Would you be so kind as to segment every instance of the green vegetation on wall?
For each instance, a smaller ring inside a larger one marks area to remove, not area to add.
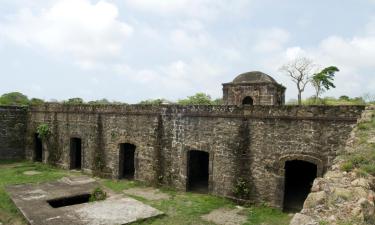
[[[51,135],[51,131],[49,125],[44,123],[42,124],[40,124],[37,128],[38,137],[45,140],[46,139]]]
[[[375,142],[374,138],[375,130],[375,111],[373,111],[372,116],[372,120],[367,122],[363,122],[359,124],[356,129],[356,141],[355,145],[357,150],[345,156],[344,161],[341,166],[341,169],[348,172],[351,171],[355,171],[358,175],[365,176],[368,174],[375,176]]]

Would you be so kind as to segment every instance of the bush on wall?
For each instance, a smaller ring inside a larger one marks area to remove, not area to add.
[[[37,128],[38,137],[42,139],[46,139],[47,138],[51,135],[51,131],[49,125],[47,124],[40,124]]]

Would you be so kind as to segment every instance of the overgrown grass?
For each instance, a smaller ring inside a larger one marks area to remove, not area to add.
[[[133,224],[173,225],[177,224],[181,225],[212,224],[201,219],[202,215],[206,214],[215,209],[223,207],[230,208],[234,208],[235,204],[227,199],[210,195],[192,193],[178,192],[172,189],[161,188],[161,191],[169,195],[169,199],[152,201],[135,196],[133,197],[164,212],[167,215],[160,217],[135,223]],[[56,180],[68,175],[78,175],[81,173],[61,170],[41,163],[6,161],[0,161],[0,222],[4,224],[21,225],[26,225],[26,223],[10,199],[4,188],[9,185],[27,183],[38,183]],[[287,225],[291,219],[289,215],[283,213],[279,210],[270,208],[264,206],[254,207],[245,208],[241,214],[248,218],[247,225]],[[115,192],[120,193],[124,190],[134,187],[145,187],[144,183],[132,181],[121,181],[102,179],[102,184]],[[40,172],[40,174],[31,176],[25,175],[23,172],[32,170]]]
[[[245,225],[261,224],[274,225],[285,224],[289,224],[289,223],[291,219],[289,215],[282,212],[281,210],[262,206],[259,207],[253,207],[249,209],[248,210],[248,221]]]
[[[27,162],[7,161],[0,161],[0,222],[4,224],[26,224],[22,217],[13,203],[6,192],[5,187],[9,185],[27,183],[33,183],[44,182],[58,179],[66,175],[70,172],[63,171],[44,164]],[[29,171],[31,170],[40,172],[40,174],[29,176],[24,174],[25,171]]]
[[[213,210],[223,207],[230,208],[235,208],[235,204],[227,199],[215,196],[202,194],[192,193],[178,192],[172,189],[161,188],[161,191],[169,195],[171,199],[153,201],[135,196],[130,196],[136,199],[154,207],[162,211],[166,214],[165,216],[135,223],[133,224],[142,225],[172,225],[176,224],[183,225],[208,224],[213,224],[201,219],[201,216],[208,213]],[[280,210],[263,206],[255,207],[244,208],[243,213],[248,219],[246,225],[285,225],[289,224],[291,218],[289,215],[284,213]],[[144,184],[140,183],[125,181],[113,181],[105,180],[103,184],[117,192],[140,185],[140,186],[144,186]]]
[[[345,162],[341,165],[341,169],[348,172],[351,171],[356,171],[359,176],[366,176],[369,174],[375,176],[375,143],[370,143],[369,139],[375,138],[375,117],[373,117],[371,121],[358,124],[356,134],[357,139],[355,145],[355,151],[352,153],[344,156]],[[374,113],[375,116],[375,110]]]

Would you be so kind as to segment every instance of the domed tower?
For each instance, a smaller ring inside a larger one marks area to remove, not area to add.
[[[264,73],[257,71],[252,71],[254,72],[249,72],[238,75],[232,82],[223,84],[223,98],[224,104],[229,105],[283,105],[285,102],[285,92],[286,88],[280,84],[275,81],[272,77]]]

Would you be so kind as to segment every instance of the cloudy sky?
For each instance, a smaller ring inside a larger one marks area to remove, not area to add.
[[[341,71],[336,78],[337,88],[325,94],[329,96],[360,96],[366,93],[375,93],[375,0],[279,0],[75,0],[0,0],[0,93],[19,91],[31,97],[60,100],[78,96],[88,100],[104,98],[131,103],[135,103],[143,99],[156,98],[178,99],[200,92],[205,92],[215,98],[222,96],[221,83],[228,82],[242,72],[257,70],[265,72],[287,87],[287,99],[296,97],[296,89],[291,81],[277,69],[283,64],[297,56],[309,56],[322,67],[336,65]],[[304,97],[310,96],[314,92],[310,89],[304,93]]]

